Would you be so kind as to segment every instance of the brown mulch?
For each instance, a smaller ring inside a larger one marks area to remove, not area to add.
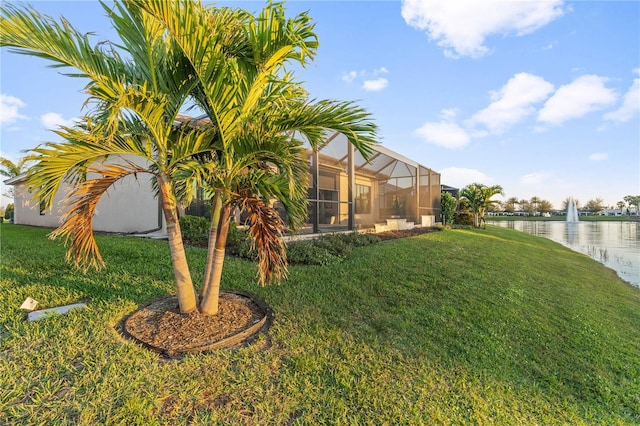
[[[250,295],[230,292],[221,292],[219,302],[219,311],[217,315],[207,316],[197,314],[180,314],[177,298],[173,296],[164,296],[138,309],[123,321],[121,328],[126,337],[135,339],[146,347],[169,356],[173,356],[241,345],[263,329],[263,325],[267,325],[270,314],[264,304]]]
[[[382,240],[384,241],[394,239],[410,237],[432,232],[437,232],[437,228],[425,227],[418,227],[406,230],[388,231],[374,234]]]

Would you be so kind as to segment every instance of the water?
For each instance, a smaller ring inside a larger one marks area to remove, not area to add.
[[[557,242],[573,250],[587,255],[616,271],[621,278],[635,286],[640,287],[640,222],[625,222],[591,221],[571,222],[549,221],[487,221],[487,223],[512,229],[547,238]]]
[[[566,222],[572,223],[577,222],[579,221],[578,210],[577,212],[577,207],[573,199],[574,198],[571,198],[568,203],[567,210]]]

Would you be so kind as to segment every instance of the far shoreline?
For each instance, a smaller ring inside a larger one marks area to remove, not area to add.
[[[491,215],[487,215],[485,218],[486,221],[566,221],[566,216],[562,215],[546,217],[540,216],[505,216],[501,215],[497,216]],[[627,221],[632,222],[640,222],[640,216],[632,215],[634,216],[615,216],[593,215],[589,215],[587,216],[579,216],[579,221],[600,221],[623,222]]]

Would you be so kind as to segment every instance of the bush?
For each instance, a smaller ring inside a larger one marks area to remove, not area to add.
[[[185,215],[180,218],[180,226],[183,239],[186,244],[195,246],[206,247],[208,242],[208,234],[210,225],[210,221],[203,217]]]
[[[294,241],[287,245],[287,259],[290,264],[319,265],[328,265],[339,261],[341,259],[331,253],[326,249],[315,244],[315,240]]]
[[[12,220],[14,217],[14,205],[13,203],[9,203],[5,209],[4,218],[8,220]]]
[[[454,225],[464,225],[473,226],[474,224],[473,216],[471,212],[469,211],[458,211],[455,215],[454,221]]]
[[[226,245],[227,252],[230,254],[249,259],[255,259],[257,255],[255,251],[251,251],[251,241],[248,229],[244,228],[239,228],[235,222],[231,222],[229,228]]]
[[[457,201],[453,195],[447,192],[443,192],[441,195],[441,205],[443,224],[445,225],[454,223],[455,212],[457,203]]]
[[[335,233],[322,235],[316,239],[290,242],[287,246],[287,258],[289,263],[294,264],[319,265],[328,265],[339,261],[349,256],[354,248],[374,244],[380,241],[380,237],[370,234],[364,234],[356,232],[339,234]],[[182,234],[185,244],[198,247],[207,247],[210,221],[203,217],[185,215],[180,218]],[[248,229],[238,227],[235,222],[230,222],[226,245],[226,250],[228,254],[252,260],[257,258],[256,250],[251,250],[251,241]]]
[[[380,242],[380,237],[373,234],[367,233],[352,232],[347,234],[340,234],[347,244],[349,244],[354,247],[358,247],[371,245]]]
[[[354,248],[374,244],[380,241],[380,238],[371,234],[363,234],[357,232],[338,234],[326,234],[312,240],[298,241],[288,243],[287,256],[289,263],[296,264],[319,265],[327,265],[342,260],[349,256]]]

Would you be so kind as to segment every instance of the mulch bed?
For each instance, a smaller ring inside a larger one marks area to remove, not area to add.
[[[382,240],[385,241],[394,239],[410,237],[432,232],[438,232],[437,228],[425,227],[417,227],[415,228],[406,230],[388,231],[383,232],[374,234]]]
[[[219,311],[217,315],[205,316],[197,313],[189,314],[180,313],[177,298],[173,296],[166,296],[159,298],[140,308],[122,321],[121,330],[125,336],[134,339],[148,348],[171,357],[189,353],[193,353],[237,346],[244,344],[271,323],[271,313],[264,303],[248,293],[232,292],[221,292],[219,302]]]

